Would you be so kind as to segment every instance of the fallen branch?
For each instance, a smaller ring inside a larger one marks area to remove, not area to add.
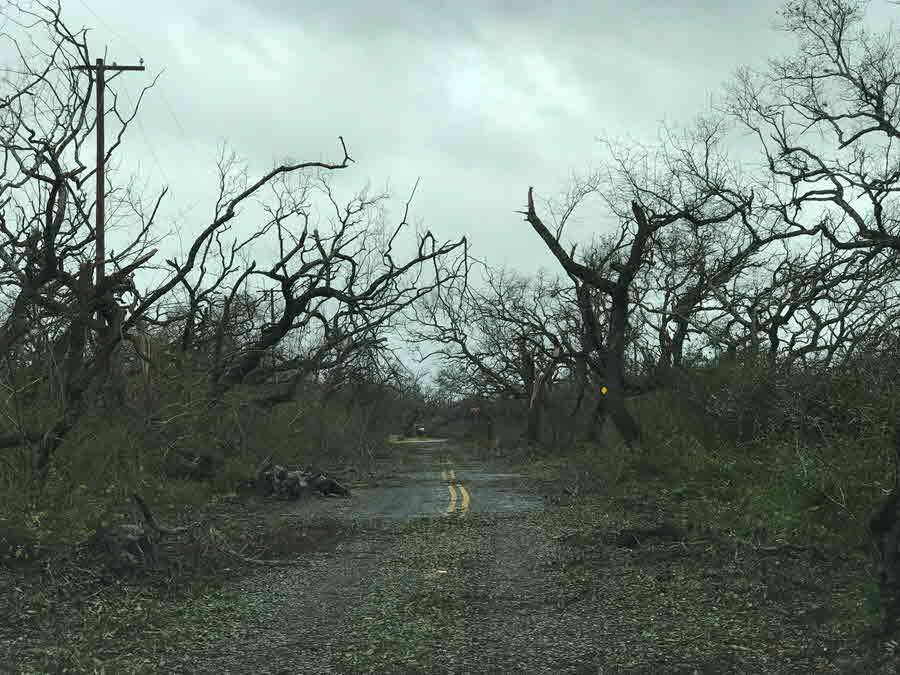
[[[300,564],[304,561],[300,559],[290,560],[266,560],[245,556],[233,549],[227,542],[223,534],[213,527],[209,527],[209,532],[211,540],[225,553],[240,561],[245,563],[265,566],[291,566]]]
[[[739,537],[732,537],[735,541],[753,549],[756,553],[771,554],[777,554],[783,552],[791,552],[800,553],[812,550],[812,547],[789,544],[785,544],[774,546],[762,546]]]

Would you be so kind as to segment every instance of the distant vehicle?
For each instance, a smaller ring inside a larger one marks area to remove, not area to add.
[[[424,425],[420,424],[416,424],[418,425],[415,425],[415,431],[416,435],[420,437],[424,437],[425,435],[425,429]]]

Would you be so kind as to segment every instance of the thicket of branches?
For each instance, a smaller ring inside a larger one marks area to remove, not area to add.
[[[895,195],[900,189],[900,57],[895,33],[864,28],[864,3],[853,0],[798,0],[786,3],[780,26],[796,38],[796,51],[759,71],[740,69],[713,109],[680,128],[665,126],[654,145],[605,141],[607,160],[599,169],[576,176],[563,194],[542,204],[533,187],[522,190],[522,237],[536,237],[553,256],[559,268],[533,276],[488,266],[470,257],[467,240],[439,242],[430,231],[415,232],[408,221],[415,188],[395,223],[387,224],[388,195],[365,189],[349,197],[339,195],[330,177],[354,164],[343,137],[334,161],[286,162],[253,179],[237,155],[223,147],[218,158],[217,196],[208,222],[180,224],[195,235],[184,255],[167,257],[156,221],[168,189],[148,198],[110,172],[106,198],[122,224],[105,260],[106,275],[98,285],[95,264],[94,85],[92,63],[85,30],[72,31],[62,20],[58,3],[10,4],[3,38],[21,58],[0,92],[0,380],[0,455],[7,485],[45,485],[52,472],[99,436],[92,421],[138,420],[144,445],[158,454],[179,445],[197,455],[219,443],[232,455],[250,456],[250,446],[289,451],[296,444],[330,453],[380,434],[408,430],[431,413],[431,426],[457,422],[494,442],[498,433],[550,451],[598,439],[608,418],[636,456],[658,439],[632,399],[658,397],[692,421],[697,442],[745,448],[779,436],[812,447],[838,437],[886,444],[897,423],[896,388],[900,379],[900,213]],[[110,77],[107,164],[117,156],[151,82],[126,110]],[[394,352],[400,334],[417,346],[422,358],[436,357],[440,372],[429,390]],[[900,539],[900,513],[900,482],[873,526]],[[566,229],[574,217],[595,219],[597,236],[589,242],[570,241]],[[883,570],[900,569],[900,552],[882,548]],[[894,620],[900,618],[900,586],[885,575],[888,594],[895,593]]]
[[[891,386],[896,361],[898,220],[895,194],[898,188],[898,54],[892,34],[875,34],[863,28],[863,5],[857,2],[810,0],[788,3],[781,14],[782,28],[797,37],[797,52],[760,72],[741,69],[714,109],[681,129],[664,128],[655,146],[606,142],[609,159],[601,169],[576,177],[562,196],[539,208],[530,188],[523,216],[566,272],[563,280],[546,275],[528,279],[507,271],[487,270],[479,290],[452,284],[434,296],[420,313],[413,337],[435,341],[446,365],[439,382],[459,397],[521,400],[528,420],[527,440],[535,441],[543,389],[566,385],[581,407],[586,391],[594,410],[585,432],[591,438],[608,415],[629,444],[639,443],[642,427],[623,404],[625,398],[676,385],[691,388],[690,371],[739,360],[766,371],[766,408],[785,410],[798,384],[828,373],[864,372],[880,378],[880,389]],[[567,222],[575,214],[619,222],[618,232],[587,243],[564,241]],[[759,392],[746,400],[702,406],[739,416],[761,406]],[[854,414],[829,403],[830,419],[847,419]],[[877,351],[881,368],[868,367]],[[535,372],[546,375],[539,392]],[[748,140],[756,157],[746,158]]]
[[[0,100],[0,293],[0,352],[3,356],[3,419],[0,428],[0,452],[30,455],[30,474],[45,480],[56,453],[85,418],[101,409],[131,407],[152,420],[180,400],[215,408],[237,391],[263,409],[292,399],[303,382],[312,382],[324,396],[365,386],[409,389],[410,380],[386,340],[404,311],[433,289],[457,277],[465,267],[466,241],[438,242],[430,231],[415,233],[407,221],[412,196],[397,223],[388,224],[383,209],[387,195],[364,190],[346,200],[335,192],[328,175],[348,168],[353,161],[342,137],[336,160],[284,163],[253,180],[235,154],[223,150],[218,161],[218,193],[209,222],[180,224],[183,232],[197,232],[183,256],[165,258],[155,220],[167,189],[148,200],[131,189],[107,186],[108,213],[116,212],[125,235],[108,247],[105,276],[98,287],[95,263],[93,140],[96,128],[93,73],[72,68],[93,65],[85,30],[73,31],[62,20],[58,3],[11,4],[4,39],[19,54],[18,77],[6,82]],[[120,148],[150,84],[142,90],[133,109],[122,106],[114,77],[107,78],[107,163]],[[240,218],[255,206],[262,219]],[[182,391],[164,392],[167,382]]]

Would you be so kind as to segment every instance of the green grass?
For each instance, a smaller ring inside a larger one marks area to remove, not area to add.
[[[696,532],[707,528],[720,538],[766,547],[794,546],[808,549],[831,561],[843,587],[822,589],[822,603],[850,627],[874,624],[879,606],[865,524],[891,483],[890,460],[893,451],[886,423],[895,407],[890,389],[871,392],[853,381],[818,382],[815,397],[838,406],[845,418],[838,421],[853,430],[803,437],[788,403],[801,394],[783,393],[761,381],[720,373],[697,386],[697,402],[686,404],[684,392],[651,394],[628,402],[645,435],[640,448],[630,451],[608,423],[597,443],[574,442],[559,446],[519,447],[510,442],[491,449],[473,440],[471,453],[486,459],[499,456],[536,480],[568,486],[575,501],[558,515],[579,533],[586,550],[595,539],[594,531],[616,515],[620,523],[667,518]],[[70,641],[36,657],[48,670],[141,672],[138,663],[129,671],[117,646],[135,617],[164,636],[194,629],[222,609],[199,602],[196,616],[175,618],[177,603],[168,603],[164,592],[143,586],[84,587],[84,598],[94,593],[101,603],[73,601],[71,616],[53,614],[65,578],[48,585],[39,565],[64,556],[99,526],[133,518],[130,493],[141,492],[165,521],[178,522],[231,492],[238,480],[251,477],[261,457],[272,454],[284,462],[331,468],[360,462],[359,442],[367,433],[391,440],[422,440],[389,435],[367,423],[369,413],[302,400],[264,413],[235,399],[213,415],[198,405],[177,407],[181,414],[159,429],[150,429],[143,421],[107,412],[86,419],[60,448],[47,483],[39,490],[29,481],[27,452],[13,449],[6,453],[7,469],[0,473],[0,563],[16,569],[30,568],[29,595],[2,588],[10,625],[51,635],[54,621],[82,622]],[[348,667],[395,662],[414,667],[455,614],[454,601],[434,588],[412,598],[416,621],[399,611],[373,619],[372,632],[380,641],[374,652],[343,655]],[[206,481],[175,480],[165,474],[162,457],[171,448],[218,452],[223,460],[214,479]],[[186,570],[168,580],[170,587],[182,582],[187,592],[205,599],[218,580]],[[747,440],[741,431],[755,401],[769,390],[780,402],[760,408],[765,432]],[[570,573],[586,580],[595,573],[590,552]],[[713,395],[728,405],[717,419],[702,410]]]

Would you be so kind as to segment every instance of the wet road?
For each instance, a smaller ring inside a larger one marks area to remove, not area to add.
[[[409,520],[414,518],[465,517],[471,513],[506,513],[542,510],[543,500],[521,490],[523,478],[520,474],[487,472],[477,462],[461,457],[459,447],[451,448],[441,441],[406,441],[397,445],[408,445],[407,469],[380,481],[377,486],[357,488],[352,491],[353,516],[357,518],[378,518]]]
[[[543,510],[543,499],[530,494],[524,476],[504,471],[501,461],[481,461],[456,442],[413,442],[398,444],[385,459],[376,485],[353,486],[350,499],[314,499],[289,503],[292,514],[303,519],[290,525],[295,532],[341,531],[340,520],[354,523],[344,540],[298,557],[296,565],[264,570],[228,585],[225,595],[236,606],[236,618],[210,632],[205,623],[203,637],[166,655],[168,673],[268,673],[279,675],[298,673],[394,673],[563,672],[519,668],[525,648],[536,648],[536,661],[543,663],[554,646],[540,643],[546,627],[534,618],[535,599],[550,594],[556,604],[556,590],[543,583],[536,567],[550,545],[538,525],[514,514]],[[502,662],[502,667],[485,667],[484,654]],[[506,649],[510,632],[522,635],[517,645]],[[568,636],[559,647],[568,654]],[[525,609],[510,613],[510,607],[520,605]]]

